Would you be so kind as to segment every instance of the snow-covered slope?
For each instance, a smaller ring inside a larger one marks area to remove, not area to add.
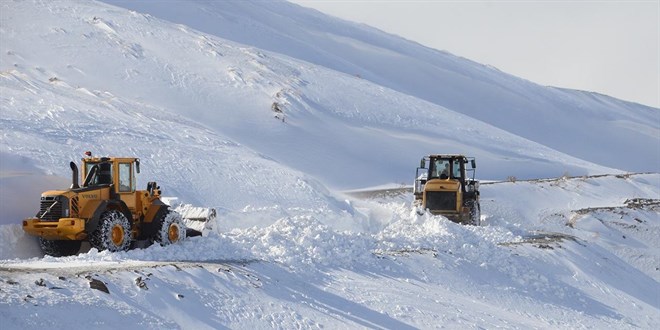
[[[218,328],[420,328],[544,328],[653,329],[660,325],[660,275],[658,271],[660,220],[660,175],[648,174],[500,183],[483,185],[485,227],[461,226],[440,217],[418,216],[409,206],[410,194],[372,200],[353,201],[368,219],[368,226],[355,226],[349,231],[336,230],[322,223],[337,218],[336,214],[284,217],[268,227],[224,230],[165,248],[159,246],[119,253],[90,251],[79,256],[63,258],[39,258],[38,251],[29,259],[0,261],[0,314],[7,329],[84,327],[175,328],[195,329]],[[0,226],[0,252],[19,253],[26,259],[36,243],[13,226]],[[86,312],[71,318],[65,311],[82,309]],[[14,242],[22,244],[19,251]]]
[[[174,2],[162,7],[158,2],[115,0],[103,1],[185,25],[216,36],[283,54],[365,79],[385,87],[419,98],[488,123],[512,133],[570,155],[602,165],[630,171],[660,171],[660,113],[657,109],[619,100],[595,93],[540,86],[478,63],[441,51],[437,51],[364,25],[343,21],[303,7],[283,1],[196,1]],[[443,33],[451,33],[452,27],[448,25]],[[656,147],[655,152],[646,151],[652,146]]]
[[[263,168],[250,157],[242,158],[243,152],[228,152],[234,144],[250,148],[262,156],[303,172],[332,187],[351,188],[394,182],[408,182],[418,157],[433,152],[460,152],[479,157],[481,175],[492,178],[556,176],[567,172],[573,174],[613,172],[607,168],[579,160],[511,134],[459,113],[355,77],[197,32],[183,25],[174,25],[151,16],[97,3],[56,2],[52,3],[4,3],[3,29],[2,76],[2,150],[33,158],[40,168],[68,177],[65,164],[87,149],[104,154],[122,154],[130,144],[129,153],[154,160],[147,173],[160,181],[172,192],[206,204],[228,208],[243,207],[246,202],[226,198],[215,191],[216,187],[230,187],[234,190],[248,180],[261,180],[258,185],[269,185],[252,167]],[[282,189],[278,182],[273,188],[263,187],[265,191]],[[220,162],[229,163],[229,167],[218,166]]]
[[[333,19],[283,2],[166,2],[155,8],[148,2],[123,3],[161,11],[145,14],[97,2],[0,1],[0,317],[2,329],[115,327],[138,328],[435,328],[657,328],[660,323],[658,252],[660,181],[659,174],[627,174],[617,170],[657,169],[658,111],[592,94],[540,87],[446,53],[430,50],[369,28]],[[99,155],[138,156],[143,162],[138,185],[157,179],[165,193],[184,201],[219,209],[212,232],[166,248],[155,246],[115,254],[87,248],[77,257],[44,258],[34,237],[27,237],[20,228],[21,219],[36,212],[40,190],[66,187],[71,182],[67,162],[80,158],[87,149]],[[479,177],[493,179],[612,173],[616,175],[496,183],[482,185],[483,227],[460,226],[440,217],[418,215],[410,206],[410,193],[373,200],[358,200],[333,189],[409,183],[420,156],[437,152],[460,152],[477,157]],[[162,20],[175,12],[188,21],[181,25]],[[218,26],[235,33],[236,40],[205,28]],[[600,140],[590,141],[601,130],[612,130]],[[525,129],[542,137],[532,142]]]

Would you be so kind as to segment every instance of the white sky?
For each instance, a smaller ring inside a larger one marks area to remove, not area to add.
[[[367,24],[393,34],[485,64],[492,65],[503,71],[541,84],[596,92],[660,108],[660,1],[530,1],[450,1],[428,0],[397,1],[379,0],[289,0],[347,20]]]

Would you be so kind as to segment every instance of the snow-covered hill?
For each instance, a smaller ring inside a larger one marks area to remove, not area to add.
[[[2,151],[29,157],[49,172],[68,177],[66,163],[88,149],[103,154],[130,154],[149,159],[146,176],[156,177],[171,194],[185,195],[190,201],[231,209],[244,206],[251,199],[232,201],[240,194],[216,192],[216,187],[231,187],[236,190],[260,175],[251,168],[264,168],[243,152],[301,171],[334,188],[354,188],[389,183],[408,183],[418,157],[433,152],[459,152],[479,157],[482,177],[502,179],[511,176],[525,178],[606,173],[614,170],[565,155],[462,114],[356,77],[196,31],[186,26],[172,24],[149,15],[96,3],[19,3],[4,3],[2,69]],[[639,157],[625,158],[621,152],[614,157],[627,160],[620,163],[648,164],[655,155],[641,151]],[[626,150],[644,150],[658,140],[630,138]],[[654,135],[653,120],[635,120],[639,131]],[[552,131],[556,128],[550,122],[544,131],[548,142],[568,135]],[[235,5],[240,9],[240,3],[212,2],[218,6]],[[603,140],[594,141],[594,150],[602,150]],[[644,117],[647,110],[640,108],[634,115]],[[272,189],[265,187],[263,191],[280,190],[277,181]],[[453,63],[449,68],[458,69],[466,65]],[[514,116],[508,116],[510,121],[525,123]],[[572,122],[577,112],[565,121]],[[267,179],[257,185],[269,185]],[[506,86],[507,79],[498,82]]]
[[[660,171],[660,152],[648,153],[647,148],[660,144],[660,116],[657,109],[623,101],[595,93],[540,86],[502,72],[496,69],[442,51],[438,51],[364,25],[344,21],[283,1],[197,1],[175,2],[167,6],[147,1],[103,0],[106,2],[181,24],[230,40],[283,54],[371,81],[377,84],[418,98],[466,115],[567,154],[602,165],[629,171]],[[401,110],[407,111],[408,106],[403,102]]]
[[[0,315],[3,329],[52,327],[241,328],[358,328],[504,327],[509,328],[656,328],[660,323],[658,253],[660,181],[658,174],[625,174],[637,170],[660,172],[660,123],[657,110],[590,93],[542,87],[476,63],[424,47],[381,32],[278,1],[111,2],[136,11],[97,2],[33,1],[0,1],[0,231]],[[166,248],[157,247],[114,254],[90,250],[72,258],[44,258],[33,238],[23,235],[20,220],[35,213],[41,191],[70,185],[69,160],[78,160],[86,149],[98,155],[137,156],[143,161],[138,185],[157,179],[166,194],[187,202],[219,209],[213,233]],[[519,181],[483,185],[482,209],[486,227],[461,227],[441,217],[419,216],[410,208],[409,194],[378,200],[359,200],[337,190],[410,184],[420,156],[437,152],[476,155],[480,179],[515,179]],[[606,173],[615,175],[528,182],[519,179]],[[67,319],[65,311],[84,309],[85,314]]]

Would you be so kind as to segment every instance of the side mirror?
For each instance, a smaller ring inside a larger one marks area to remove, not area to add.
[[[140,171],[140,163],[139,159],[136,159],[135,163],[136,165],[136,171],[139,175]]]
[[[472,168],[476,168],[476,161],[477,160],[473,159],[472,158],[471,163]]]
[[[420,162],[420,168],[425,168],[425,161],[423,157]]]

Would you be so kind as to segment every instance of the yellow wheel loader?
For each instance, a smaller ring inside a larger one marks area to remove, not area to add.
[[[448,155],[434,154],[422,158],[417,169],[413,188],[414,200],[414,205],[435,215],[442,215],[455,222],[465,224],[480,225],[479,181],[475,180],[476,164],[475,159],[460,155]],[[469,163],[471,168],[466,168]]]
[[[82,172],[80,177],[84,183],[79,184],[79,171],[75,162],[70,163],[72,174],[72,186],[65,190],[51,190],[42,193],[39,211],[36,216],[24,220],[22,226],[26,233],[38,237],[41,248],[46,255],[63,256],[77,254],[83,241],[88,241],[91,246],[99,250],[120,251],[129,249],[133,243],[143,240],[167,245],[186,239],[186,228],[183,224],[181,216],[160,200],[160,188],[156,182],[148,182],[146,190],[136,190],[136,173],[140,173],[140,162],[138,158],[102,157],[93,157],[89,151],[82,160]]]

